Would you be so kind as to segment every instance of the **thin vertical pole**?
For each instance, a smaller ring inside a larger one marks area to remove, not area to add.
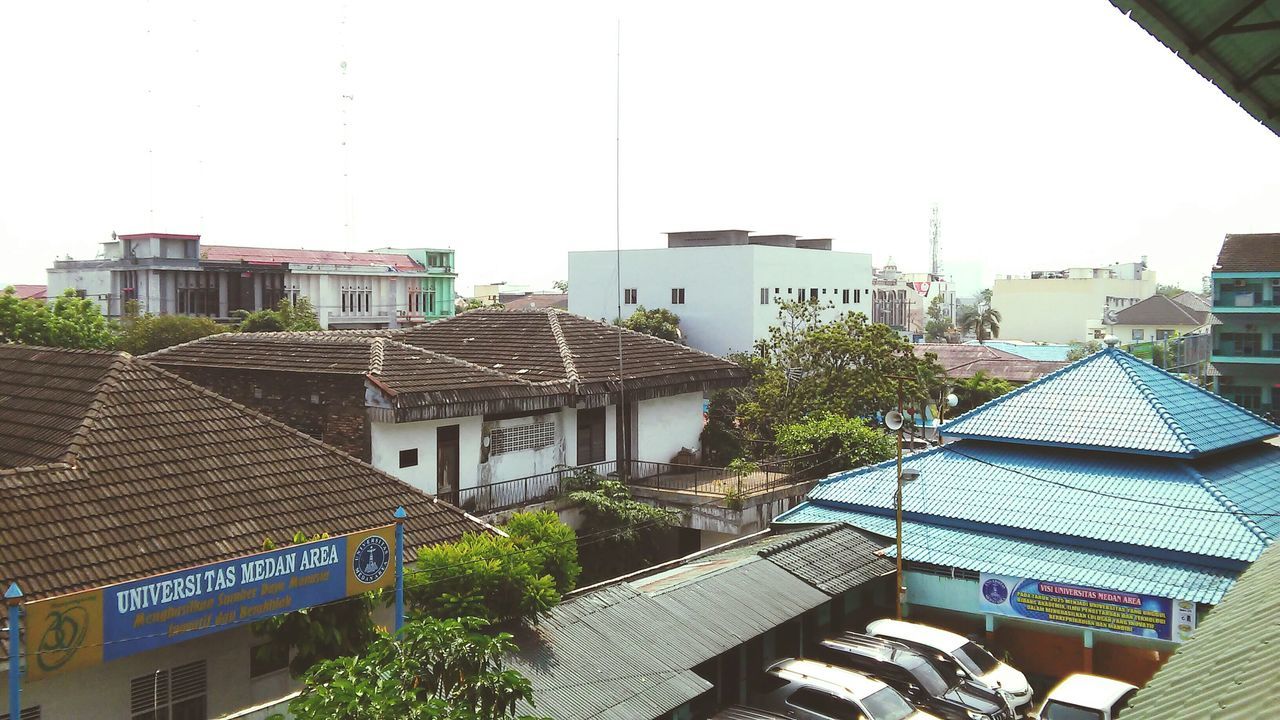
[[[396,528],[395,532],[396,574],[395,597],[395,631],[397,635],[403,626],[404,618],[404,554],[405,550],[404,537],[404,524],[408,514],[403,507],[398,507],[394,513]]]
[[[896,581],[897,585],[895,593],[896,616],[898,620],[902,620],[903,614],[903,597],[905,593],[905,586],[903,572],[903,478],[902,469],[903,427],[897,430],[897,455],[896,459],[897,479],[897,488],[895,500],[896,512]],[[901,380],[898,380],[898,410],[900,416],[903,411],[903,401]]]
[[[23,594],[18,584],[14,581],[5,592],[5,601],[8,606],[9,652],[9,714],[10,720],[20,720],[21,712],[20,685],[21,681],[21,640],[20,621],[21,605]]]

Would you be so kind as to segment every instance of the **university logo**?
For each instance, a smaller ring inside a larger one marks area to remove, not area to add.
[[[49,613],[37,647],[37,662],[41,671],[50,672],[57,670],[70,662],[84,643],[91,622],[89,611],[82,605],[78,603]]]
[[[353,565],[353,571],[356,578],[362,583],[369,584],[377,582],[385,573],[389,566],[392,553],[389,545],[386,540],[379,536],[373,534],[361,541],[354,554]]]
[[[982,593],[985,599],[990,603],[996,605],[1004,604],[1009,595],[1008,589],[1004,582],[997,579],[991,578],[986,581],[982,587]]]

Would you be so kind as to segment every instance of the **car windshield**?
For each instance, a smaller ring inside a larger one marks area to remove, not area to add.
[[[868,696],[862,700],[861,704],[871,720],[903,720],[915,712],[914,708],[894,689],[886,687]]]
[[[935,697],[945,694],[950,686],[944,678],[932,664],[921,658],[912,666],[909,661],[903,665],[912,674],[916,681],[930,696]]]
[[[1082,707],[1050,699],[1043,708],[1040,716],[1042,720],[1103,720],[1104,716],[1101,711]]]
[[[979,677],[985,675],[996,668],[999,663],[991,654],[973,642],[969,642],[955,650],[953,654],[960,663],[972,674]]]

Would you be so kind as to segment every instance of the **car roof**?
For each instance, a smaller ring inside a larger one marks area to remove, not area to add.
[[[787,659],[778,662],[771,666],[768,671],[783,679],[792,680],[812,681],[816,685],[831,690],[841,691],[853,699],[860,700],[886,687],[885,683],[858,672],[809,659]]]
[[[840,651],[844,648],[862,655],[906,666],[914,666],[925,659],[921,653],[891,639],[851,632],[845,632],[835,637],[824,640],[819,644]]]
[[[789,720],[786,716],[768,711],[740,705],[735,705],[723,709],[707,720]]]
[[[1134,685],[1109,678],[1079,673],[1070,676],[1065,679],[1049,693],[1045,700],[1056,700],[1088,708],[1101,708],[1111,706],[1127,692],[1137,689]]]
[[[874,635],[883,635],[921,643],[945,652],[951,652],[968,643],[968,639],[963,636],[944,630],[920,624],[890,619],[875,620],[867,626],[868,633]]]

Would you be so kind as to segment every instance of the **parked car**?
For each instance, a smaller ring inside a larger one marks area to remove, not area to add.
[[[1012,711],[1004,697],[987,687],[969,680],[954,662],[921,653],[895,641],[856,633],[846,633],[820,643],[818,658],[827,662],[871,675],[896,689],[915,705],[947,720],[1011,720]]]
[[[787,716],[755,708],[739,705],[735,705],[725,708],[706,720],[789,720]]]
[[[969,679],[976,681],[1003,694],[1015,713],[1023,714],[1031,710],[1033,698],[1032,690],[1024,674],[998,660],[979,645],[958,634],[921,624],[882,618],[867,625],[867,634],[897,641],[922,652],[940,654],[952,660],[965,672]]]
[[[767,668],[764,693],[756,704],[795,720],[941,720],[935,716],[915,708],[898,692],[883,682],[847,669],[808,659],[785,659]]]
[[[1039,712],[1032,715],[1040,720],[1112,720],[1118,718],[1138,689],[1135,685],[1108,678],[1085,674],[1073,674],[1065,679],[1049,692]]]

